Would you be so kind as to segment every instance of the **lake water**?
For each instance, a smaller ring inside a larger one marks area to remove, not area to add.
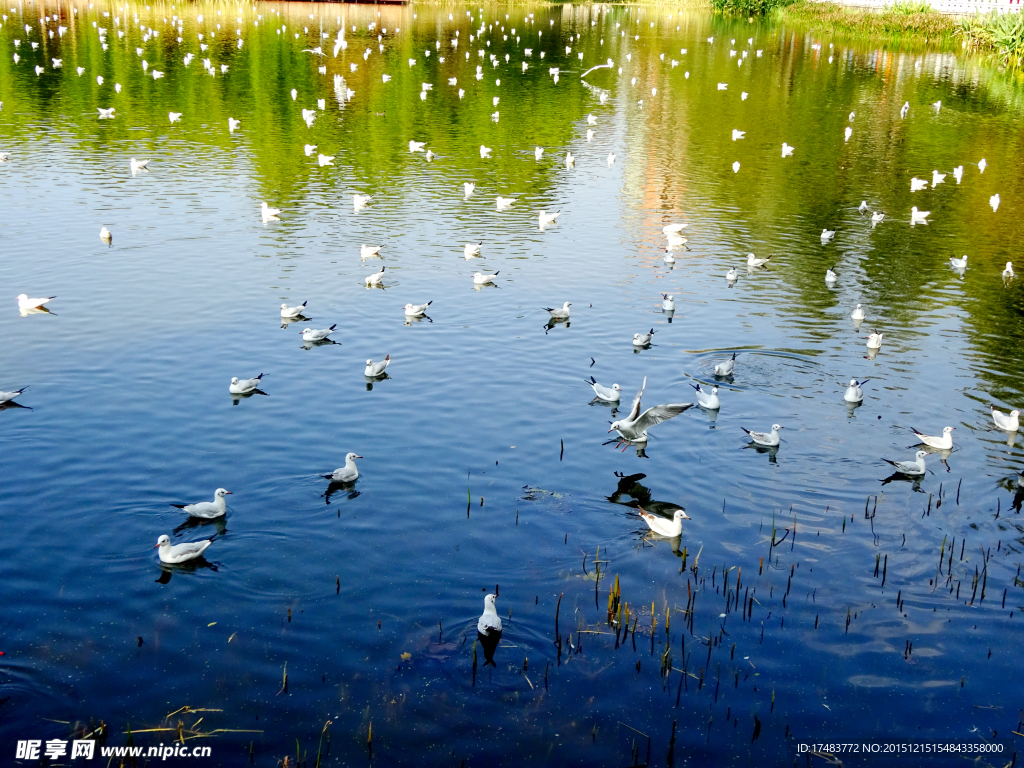
[[[1007,740],[1020,731],[1022,606],[1021,440],[993,428],[988,405],[1022,407],[1024,278],[1001,279],[1024,242],[1022,90],[1012,77],[954,53],[857,48],[810,32],[666,7],[485,5],[466,8],[255,4],[27,4],[5,9],[0,35],[0,209],[0,390],[29,388],[0,414],[0,762],[12,761],[18,740],[72,739],[106,724],[106,745],[160,745],[181,736],[213,750],[205,764],[274,766],[287,755],[323,765],[783,765],[788,738]],[[644,407],[685,401],[736,350],[736,373],[720,383],[720,413],[694,408],[653,428],[647,450],[605,443],[646,375]],[[953,452],[930,454],[921,480],[894,479],[884,459],[911,460],[916,428],[933,435],[955,426]],[[177,542],[216,538],[198,566],[161,566],[152,545],[163,533]],[[495,592],[505,631],[489,665],[475,633],[485,594]],[[171,504],[210,499],[217,486],[232,491],[225,520],[191,521]],[[679,541],[653,537],[635,507],[689,513]],[[589,376],[624,390],[619,413],[593,400]],[[333,487],[322,476],[360,453],[355,488]],[[762,430],[784,426],[778,450],[752,449],[742,428]],[[48,314],[19,315],[15,295],[55,296]],[[615,580],[632,617],[628,633],[608,618]],[[262,394],[233,400],[227,383],[262,373]],[[676,221],[688,241],[667,264],[662,226]],[[304,346],[298,331],[335,325],[334,344]],[[862,406],[848,409],[842,395],[850,378],[868,379]],[[281,325],[278,306],[306,301],[308,322]],[[368,382],[363,366],[388,354],[390,378]],[[544,309],[571,302],[571,321],[549,327]],[[402,305],[430,302],[429,319],[405,320]],[[937,169],[945,183],[911,193],[911,177],[930,180]],[[384,290],[364,288],[363,277],[384,267]],[[768,270],[746,270],[749,253],[772,257]],[[631,336],[654,328],[653,346],[635,350]],[[869,357],[865,335],[883,331],[883,348]],[[260,201],[282,210],[279,221],[261,221]],[[538,228],[538,211],[562,211],[555,225]],[[932,213],[926,225],[910,226],[912,205]],[[499,273],[493,285],[473,288],[476,272]],[[381,258],[360,259],[362,244],[382,245]],[[674,317],[661,311],[662,292],[675,296]],[[480,258],[464,259],[465,243],[482,242]],[[859,302],[868,318],[858,329],[849,316]],[[132,175],[129,158],[149,159],[148,170]],[[1006,765],[1012,747],[981,764]],[[963,275],[948,262],[969,254]]]

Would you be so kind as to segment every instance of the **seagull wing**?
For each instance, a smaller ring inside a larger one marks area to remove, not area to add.
[[[646,410],[633,424],[634,429],[641,432],[645,432],[651,427],[666,420],[673,418],[694,405],[691,402],[686,404],[668,404],[655,406]]]
[[[641,399],[646,386],[647,377],[645,376],[640,389],[634,398],[629,414],[625,417],[624,421],[631,422],[635,421],[640,415]]]

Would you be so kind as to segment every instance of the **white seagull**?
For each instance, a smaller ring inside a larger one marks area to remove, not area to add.
[[[338,468],[332,474],[326,475],[322,476],[336,483],[353,483],[358,479],[359,473],[354,459],[361,459],[363,457],[350,451],[345,458],[346,462],[344,467]]]
[[[926,470],[925,459],[927,452],[922,450],[916,452],[914,461],[902,462],[885,459],[882,460],[893,466],[897,472],[905,475],[916,476],[924,475]]]
[[[380,249],[384,246],[369,246],[362,243],[360,251],[361,257],[363,259],[379,256]]]
[[[306,328],[301,333],[304,342],[318,342],[327,339],[336,328],[336,324],[327,329],[312,329]]]
[[[99,234],[101,241],[110,244],[112,241],[112,233],[104,226],[102,226]]]
[[[279,220],[278,217],[282,210],[269,207],[266,202],[261,202],[261,216],[264,223],[274,220]]]
[[[419,142],[411,140],[408,142],[409,152],[420,152],[424,151],[425,142]]]
[[[17,297],[19,309],[24,310],[41,308],[55,298],[55,296],[42,298],[29,298],[26,294],[22,293]]]
[[[486,636],[502,632],[502,625],[501,620],[496,611],[495,604],[496,596],[492,594],[488,594],[485,598],[485,602],[484,611],[478,621],[477,629],[479,634]]]
[[[795,147],[791,146],[784,142],[782,146],[782,159],[793,154]]]
[[[672,418],[692,407],[693,403],[679,404],[667,404],[651,407],[641,413],[641,399],[646,386],[646,375],[641,387],[634,399],[630,412],[626,417],[612,423],[609,432],[616,431],[626,441],[636,443],[645,443],[648,439],[647,431],[654,426],[664,421]]]
[[[385,268],[382,266],[380,271],[369,275],[364,280],[365,286],[372,286],[381,285],[383,279]]]
[[[288,307],[286,303],[281,304],[280,316],[283,318],[296,318],[302,315],[303,311],[307,308],[308,301],[304,301],[302,304],[292,307]]]
[[[464,182],[464,197],[469,198],[474,192],[476,187],[475,183],[469,182]]]
[[[953,442],[951,433],[956,427],[944,426],[942,437],[929,436],[921,433],[918,430],[911,428],[921,444],[934,448],[942,450],[952,450]]]
[[[144,160],[137,160],[134,158],[130,158],[130,169],[132,174],[134,175],[143,170],[148,170],[147,166],[150,161],[148,159]]]
[[[570,309],[571,303],[567,301],[564,304],[562,308],[544,308],[550,315],[553,320],[567,320],[570,316]]]
[[[642,334],[638,333],[634,334],[633,341],[633,346],[645,346],[651,343],[655,331],[653,328],[646,334]]]
[[[866,317],[864,312],[860,304],[857,305],[851,314],[851,318],[856,321],[863,321]]]
[[[499,196],[496,199],[496,206],[499,211],[503,210],[509,207],[516,202],[517,198],[506,198]]]
[[[229,386],[229,393],[234,394],[247,394],[256,391],[261,384],[261,380],[264,374],[262,373],[256,377],[251,379],[240,379],[233,377]]]
[[[464,246],[464,256],[467,260],[473,257],[481,256],[482,242],[478,243],[466,243]]]
[[[877,350],[881,347],[884,334],[874,331],[867,336],[867,348]]]
[[[736,356],[737,352],[734,352],[730,358],[714,366],[714,372],[716,376],[727,376],[732,374],[735,366]]]
[[[375,362],[370,359],[367,359],[364,371],[365,376],[373,378],[379,377],[383,375],[390,362],[390,357],[388,353],[382,361]]]
[[[844,395],[844,401],[851,403],[855,403],[862,402],[864,396],[862,389],[863,384],[870,380],[869,378],[859,382],[855,379],[851,379],[850,383]]]
[[[1014,277],[1014,273],[1013,266],[1012,262],[1008,261],[1002,273],[1003,277],[1008,279]]]
[[[212,519],[223,517],[226,513],[226,502],[224,497],[231,494],[231,492],[219,487],[215,492],[213,502],[199,502],[187,505],[181,504],[172,504],[171,506],[175,507],[194,517],[208,519]]]
[[[911,180],[911,192],[918,191],[928,188],[928,181],[920,179],[913,177]]]
[[[873,225],[879,223],[884,220],[885,216],[883,213],[877,212],[873,212],[871,219]]]
[[[597,398],[603,401],[612,402],[620,402],[621,388],[616,382],[609,388],[598,384],[592,375],[589,380],[585,379],[584,381],[593,388]]]
[[[555,222],[555,221],[560,214],[560,211],[552,213],[548,213],[545,211],[539,211],[539,227],[542,228],[547,225]]]
[[[832,230],[823,229],[820,236],[822,243],[826,243],[833,239],[835,235],[836,231]]]
[[[955,270],[964,271],[967,267],[968,257],[969,256],[965,255],[961,258],[951,257],[949,258],[950,266]]]
[[[158,549],[159,558],[161,562],[169,564],[177,564],[200,558],[205,551],[212,543],[212,539],[194,542],[189,542],[171,545],[168,535],[161,535],[154,548]]]
[[[473,274],[473,280],[475,285],[481,285],[494,282],[493,281],[501,272],[496,272],[492,274],[483,274],[478,272]]]
[[[642,507],[638,507],[638,511],[641,518],[655,534],[668,538],[673,538],[681,535],[682,527],[682,520],[690,518],[681,507],[675,511],[672,521],[669,521],[646,512]]]
[[[927,224],[927,218],[930,214],[930,211],[919,211],[915,205],[912,209],[911,226],[919,223],[923,224]]]
[[[754,442],[759,445],[771,447],[778,446],[780,442],[778,431],[784,427],[777,424],[773,424],[770,433],[766,433],[751,431],[741,427],[745,433],[747,433]]]
[[[701,388],[700,384],[691,384],[696,392],[698,403],[701,407],[710,410],[718,410],[720,407],[720,402],[718,396],[718,387],[714,386],[711,392],[709,393]]]
[[[414,305],[408,302],[403,308],[406,316],[415,317],[425,315],[427,308],[432,304],[432,300],[424,304]]]
[[[825,281],[828,285],[836,282],[838,278],[838,274],[834,270],[833,268],[828,268],[825,277]]]
[[[770,256],[763,258],[757,258],[754,254],[750,253],[747,258],[747,267],[760,267],[765,265],[769,262],[772,257]]]
[[[668,294],[662,294],[663,296],[662,309],[665,311],[673,311],[675,307],[673,296]]]
[[[996,427],[1007,432],[1017,432],[1019,428],[1019,420],[1020,410],[1015,410],[1011,411],[1008,416],[997,409],[995,405],[991,405],[991,414]],[[0,393],[0,399],[4,394]],[[4,401],[1,398],[0,403]]]
[[[8,392],[0,391],[0,404],[6,403],[14,399],[21,394],[28,387],[24,387],[18,390]],[[615,385],[616,387],[619,385]]]

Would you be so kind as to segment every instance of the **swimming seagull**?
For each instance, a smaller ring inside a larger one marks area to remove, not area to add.
[[[792,155],[795,148],[791,146],[784,142],[782,146],[782,157],[784,158]]]
[[[269,207],[266,202],[261,202],[261,216],[264,223],[275,220],[279,220],[278,216],[282,211],[279,209]]]
[[[280,314],[282,318],[296,318],[302,315],[303,311],[307,308],[308,301],[304,301],[302,304],[292,307],[288,307],[286,303],[282,303]]]
[[[665,311],[671,311],[675,309],[675,306],[673,296],[668,294],[662,294],[663,296],[662,309]]]
[[[0,391],[0,404],[6,403],[14,399],[21,394],[22,394],[27,387],[24,387],[18,390],[8,392]],[[616,387],[619,385],[615,385]]]
[[[369,246],[362,243],[360,250],[362,260],[363,259],[374,257],[378,257],[381,249],[384,245],[376,246]]]
[[[732,165],[732,169],[734,173],[738,173],[740,169],[740,163],[739,161],[735,161]]]
[[[169,122],[172,123],[179,122],[181,117],[183,113],[168,112]]]
[[[866,201],[862,201],[859,207],[858,206],[858,211],[861,213],[866,213],[869,209],[869,207]]]
[[[911,427],[919,442],[930,447],[942,450],[951,450],[953,443],[951,433],[956,427],[944,426],[942,437],[938,437],[925,435]]]
[[[823,229],[820,236],[822,243],[826,243],[830,241],[834,238],[836,231],[832,230]]]
[[[750,437],[756,444],[771,447],[778,446],[780,442],[778,431],[784,427],[777,424],[773,424],[770,433],[766,433],[751,431],[741,427]]]
[[[22,293],[17,297],[19,309],[24,310],[41,308],[56,297],[34,298],[29,298],[26,294]]]
[[[861,304],[857,304],[855,308],[851,314],[851,318],[856,321],[863,321],[865,318],[865,314],[862,308]]]
[[[406,316],[416,317],[425,315],[427,308],[432,304],[432,300],[424,304],[414,305],[408,302],[403,308]]]
[[[333,167],[333,161],[336,156],[329,156],[322,154],[318,154],[318,165],[321,167],[332,165]]]
[[[544,308],[550,315],[552,320],[560,321],[569,319],[570,315],[570,309],[571,303],[567,301],[564,304],[562,308]]]
[[[102,226],[99,234],[101,240],[109,245],[112,243],[112,233],[104,226]]]
[[[133,176],[139,172],[144,170],[148,170],[147,166],[150,161],[148,159],[144,160],[137,160],[134,158],[130,158],[130,169]]]
[[[828,268],[826,272],[825,279],[825,283],[830,284],[837,282],[838,275],[833,268]]]
[[[370,359],[367,359],[364,371],[364,375],[373,378],[379,377],[383,375],[390,362],[389,353],[382,361],[374,362]]]
[[[539,211],[539,227],[542,228],[547,225],[554,223],[557,218],[560,214],[560,211],[552,213],[548,213],[544,211]]]
[[[714,372],[716,376],[722,376],[722,377],[731,375],[735,366],[736,356],[737,352],[733,352],[731,358],[714,366]]]
[[[240,120],[229,117],[228,122],[229,132],[232,133],[239,128],[240,124]]]
[[[864,396],[861,388],[863,384],[870,380],[870,378],[860,382],[855,379],[851,379],[850,383],[844,395],[844,401],[851,403],[855,403],[862,402]]]
[[[691,384],[696,392],[698,403],[701,407],[710,410],[718,410],[720,407],[720,402],[718,396],[718,387],[714,386],[711,392],[709,393],[702,389],[699,383],[695,384]]]
[[[482,285],[490,283],[497,277],[500,272],[496,272],[492,274],[483,274],[478,272],[473,274],[473,281],[475,285]]]
[[[1020,410],[1012,410],[1008,416],[997,409],[995,405],[991,405],[991,414],[996,427],[1002,430],[1010,432],[1017,432],[1019,428],[1019,420]],[[3,393],[0,393],[1,398]]]
[[[932,179],[932,186],[934,187],[941,183],[945,183],[944,180],[947,174],[940,174],[937,170],[933,170]]]
[[[663,226],[662,231],[667,236],[671,234],[677,234],[681,232],[681,230],[687,227],[689,223],[671,223]]]
[[[475,189],[475,183],[469,182],[464,182],[464,197],[468,198],[474,193]]]
[[[915,205],[912,209],[911,225],[914,225],[918,223],[927,224],[927,218],[930,214],[930,211],[919,211]]]
[[[871,221],[873,225],[881,222],[885,217],[884,213],[876,212],[872,213]]]
[[[346,462],[344,467],[338,468],[332,474],[326,475],[322,476],[336,483],[353,483],[358,479],[359,473],[354,460],[363,458],[363,457],[350,451],[345,458]]]
[[[769,262],[772,257],[771,256],[764,258],[757,258],[754,254],[750,253],[747,258],[747,267],[761,267],[765,265]]]
[[[105,108],[97,108],[99,115],[99,119],[111,119],[115,117],[115,108],[103,109]]]
[[[953,269],[961,271],[966,270],[967,266],[968,257],[969,256],[965,255],[961,258],[951,257],[949,259],[950,264]]]
[[[1014,277],[1014,273],[1013,266],[1012,262],[1008,261],[1002,273],[1002,276],[1007,279]]]
[[[464,256],[467,260],[470,258],[481,255],[482,242],[478,243],[466,243],[464,247]]]
[[[614,164],[616,157],[615,153],[610,153],[608,156],[607,160],[607,164],[609,167]]]
[[[852,136],[853,129],[850,127],[846,127],[844,134],[844,142],[848,142],[850,137]]]
[[[639,515],[653,532],[661,536],[668,538],[673,538],[681,535],[682,527],[682,520],[687,519],[692,519],[680,508],[675,510],[672,521],[667,521],[661,518],[646,512],[643,508],[638,506]]]
[[[312,153],[317,150],[317,145],[306,144],[304,147],[304,152],[307,157],[312,156]]]
[[[648,334],[642,334],[638,333],[634,334],[633,341],[633,346],[645,346],[651,343],[655,331],[652,327]]]
[[[154,548],[159,550],[158,554],[161,562],[169,564],[177,564],[200,558],[207,548],[213,543],[213,539],[171,545],[168,535],[161,535]]]
[[[672,418],[692,407],[693,403],[679,404],[669,404],[654,406],[641,413],[641,399],[646,386],[646,375],[642,385],[635,397],[629,414],[624,418],[612,423],[609,432],[617,431],[626,442],[643,443],[648,440],[647,430],[664,421]]]
[[[364,278],[364,282],[366,286],[372,286],[381,285],[383,279],[385,268],[382,266],[379,272],[374,273]]]
[[[574,155],[570,152],[566,153],[565,163],[567,168],[571,168],[574,167],[575,159]]]
[[[963,164],[953,169],[953,174],[956,180],[958,185],[960,185],[963,174]]]
[[[226,512],[226,508],[225,495],[231,495],[231,492],[219,487],[215,492],[213,502],[200,502],[186,505],[182,504],[170,504],[175,507],[185,512],[191,516],[206,519],[212,519],[223,517]]]
[[[612,402],[620,402],[621,388],[616,382],[609,388],[598,384],[592,375],[589,380],[585,379],[584,381],[591,386],[594,391],[597,398],[603,401]]]
[[[511,206],[515,201],[516,203],[517,198],[504,198],[499,195],[496,199],[496,206],[498,211],[503,210]]]
[[[408,145],[409,149],[409,152],[422,152],[425,146],[425,142],[419,142],[410,140]]]
[[[261,380],[264,374],[262,373],[256,377],[251,379],[240,379],[233,377],[229,386],[229,393],[234,394],[247,394],[256,391],[261,384]]]
[[[479,149],[481,159],[482,158],[489,158],[492,151],[492,148],[489,148],[483,145],[481,145]]]
[[[911,179],[911,192],[918,191],[928,188],[928,184],[927,180],[919,179],[915,177]]]
[[[914,461],[906,462],[901,462],[884,459],[882,460],[896,468],[896,471],[904,475],[917,476],[924,475],[926,470],[925,459],[927,452],[922,450],[916,452]]]
[[[733,129],[731,133],[732,140],[735,141],[745,138],[745,131],[741,131],[739,130]]]
[[[984,173],[984,171],[987,166],[987,161],[983,158],[978,162],[979,173]]]
[[[901,119],[905,119],[910,107],[909,102],[905,102],[905,103],[901,109],[900,112]]]
[[[881,347],[884,334],[874,331],[869,335],[867,337],[867,348],[877,350]]]
[[[359,194],[353,194],[353,206],[354,210],[359,210],[365,207],[369,202],[372,196]]]
[[[727,282],[734,282],[738,279],[738,274],[736,268],[732,266],[727,272],[725,277],[726,277]]]
[[[301,333],[304,342],[318,342],[327,339],[336,328],[336,323],[327,329],[304,329]]]
[[[1000,203],[1000,195],[997,193],[990,197],[989,203],[992,208],[994,212],[998,210]]]
[[[501,620],[496,611],[495,604],[496,596],[492,594],[488,594],[485,598],[485,604],[484,611],[478,621],[477,629],[479,634],[486,636],[502,632],[502,625]]]

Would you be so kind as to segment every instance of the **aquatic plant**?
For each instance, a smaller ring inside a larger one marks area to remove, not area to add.
[[[991,49],[1004,65],[1020,66],[1024,61],[1024,13],[1001,13],[994,11],[989,14],[979,14],[963,17],[957,26],[955,34],[962,38],[967,47],[980,50]]]
[[[810,25],[817,31],[854,37],[881,38],[893,43],[925,42],[933,44],[953,44],[958,24],[954,18],[932,11],[926,3],[898,3],[878,11],[870,9],[853,9],[829,3],[800,1],[774,10],[773,15],[777,21],[788,22]]]
[[[720,12],[727,12],[748,15],[765,15],[777,9],[793,4],[797,0],[710,0],[711,5],[714,10]]]

